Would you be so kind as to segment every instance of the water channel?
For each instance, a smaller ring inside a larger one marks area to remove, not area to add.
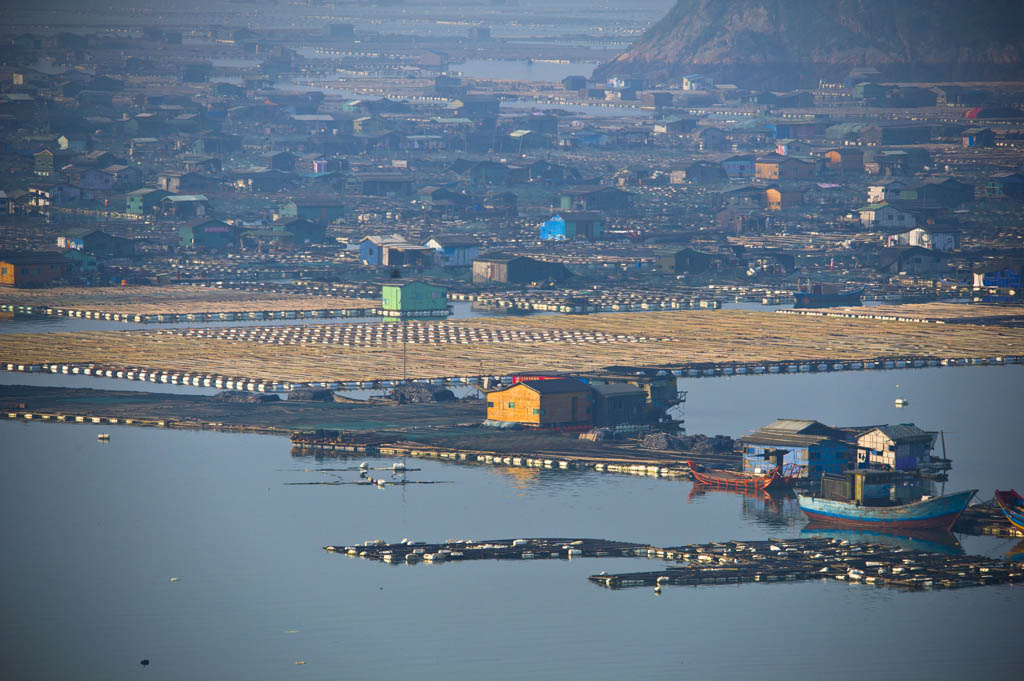
[[[400,487],[294,486],[285,483],[334,480],[321,470],[357,467],[359,459],[293,457],[286,439],[266,436],[0,421],[5,473],[0,480],[4,579],[0,588],[0,657],[6,679],[122,679],[144,672],[151,679],[218,678],[277,679],[379,678],[409,674],[422,678],[736,679],[753,676],[848,679],[904,679],[1013,678],[1023,662],[1009,614],[1024,606],[1024,591],[1008,586],[908,594],[834,582],[730,586],[609,591],[587,583],[588,574],[660,567],[660,562],[626,558],[392,566],[323,552],[320,547],[369,539],[512,538],[522,536],[589,536],[667,544],[799,535],[806,522],[790,501],[776,505],[729,493],[694,494],[692,483],[588,472],[499,468],[410,460],[409,479],[450,483]],[[954,468],[947,490],[975,487],[988,499],[994,488],[1024,484],[1019,415],[1024,366],[685,379],[689,431],[740,435],[779,416],[816,418],[835,425],[912,421],[925,428],[944,429]],[[967,552],[1001,556],[1018,542],[995,537],[959,537]],[[896,394],[911,401],[906,410],[893,407]],[[345,481],[358,479],[355,471],[333,471]],[[110,443],[97,442],[99,430],[112,433]]]

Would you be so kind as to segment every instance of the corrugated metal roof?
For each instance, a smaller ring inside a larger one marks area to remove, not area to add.
[[[612,383],[608,384],[591,384],[590,387],[598,393],[605,397],[610,397],[626,395],[645,395],[645,391],[640,388],[630,384],[620,383]]]
[[[783,431],[786,432],[799,433],[810,426],[819,422],[813,420],[791,419],[777,419],[761,429],[764,430]]]
[[[927,438],[931,438],[934,434],[919,428],[913,424],[898,424],[894,425],[886,425],[877,427],[878,430],[895,442],[903,440],[910,440]]]
[[[521,381],[517,385],[523,385],[540,394],[551,394],[575,392],[585,392],[589,389],[587,385],[575,378],[560,378],[556,379],[550,379]]]

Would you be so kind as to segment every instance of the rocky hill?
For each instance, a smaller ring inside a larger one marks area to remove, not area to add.
[[[808,0],[678,0],[676,6],[625,52],[598,69],[596,76],[629,75],[658,80],[673,79],[693,71],[748,87],[810,84],[822,77],[841,77],[858,65],[877,68],[885,79],[948,80],[981,79],[1024,80],[1024,2],[1013,0]]]

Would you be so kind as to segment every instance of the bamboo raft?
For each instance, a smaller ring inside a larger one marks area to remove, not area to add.
[[[830,580],[909,590],[933,589],[1024,583],[1024,565],[980,556],[952,555],[907,550],[875,543],[853,544],[846,540],[822,538],[746,541],[686,545],[662,548],[643,544],[596,539],[548,538],[484,540],[452,539],[439,543],[414,542],[407,539],[393,545],[377,539],[354,545],[331,545],[323,547],[326,551],[393,564],[438,563],[473,560],[530,560],[596,557],[637,557],[676,562],[661,570],[614,574],[601,573],[589,576],[590,582],[613,589],[653,585],[659,593],[663,585],[701,585],[791,581]]]
[[[413,378],[502,376],[526,372],[581,372],[616,366],[686,369],[687,375],[725,375],[773,371],[793,372],[806,370],[863,367],[866,362],[893,357],[891,368],[950,360],[961,364],[1024,356],[1024,329],[962,325],[909,324],[883,321],[795,316],[743,311],[689,312],[684,311],[459,320],[454,342],[414,344],[358,342],[349,345],[302,340],[301,335],[281,344],[222,337],[189,337],[144,331],[11,334],[0,336],[0,362],[13,365],[98,364],[115,370],[131,366],[171,373],[244,377],[247,382],[305,383],[397,380],[405,374]],[[423,323],[426,337],[431,326],[439,342],[445,322]],[[485,335],[501,340],[483,343]]]
[[[157,322],[202,321],[307,317],[351,316],[369,307],[365,299],[326,295],[315,298],[301,295],[246,291],[177,285],[162,287],[135,286],[113,287],[65,287],[5,292],[0,300],[0,309],[18,314],[74,317],[125,322]]]
[[[935,303],[895,305],[884,305],[868,307],[844,307],[809,309],[794,309],[776,310],[777,313],[794,315],[921,323],[991,325],[999,324],[1024,323],[1024,308],[1017,306],[974,304]]]

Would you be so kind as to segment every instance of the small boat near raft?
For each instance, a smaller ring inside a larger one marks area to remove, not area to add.
[[[769,474],[758,474],[707,468],[707,467],[687,461],[695,480],[701,484],[709,486],[747,492],[761,492],[773,489],[790,487],[792,475],[783,475],[778,466]]]
[[[1024,499],[1013,489],[1005,491],[996,490],[995,495],[995,499],[999,508],[1011,524],[1018,529],[1024,530]]]

